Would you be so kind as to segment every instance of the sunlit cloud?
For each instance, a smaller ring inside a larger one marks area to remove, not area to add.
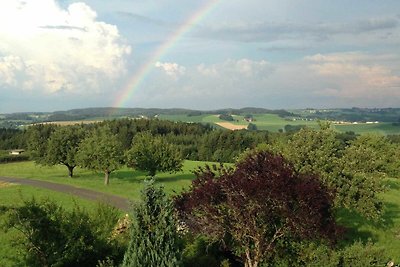
[[[117,27],[98,20],[96,12],[84,3],[73,3],[66,9],[61,8],[55,0],[38,0],[22,1],[6,0],[0,2],[0,37],[1,41],[0,48],[0,84],[18,89],[29,90],[35,90],[48,93],[63,92],[86,93],[102,91],[108,87],[126,71],[125,64],[125,58],[130,52],[130,46],[125,44],[119,33]]]

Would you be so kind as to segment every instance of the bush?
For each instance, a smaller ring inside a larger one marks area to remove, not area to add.
[[[219,119],[227,121],[234,121],[234,117],[233,119],[232,115],[221,114],[220,116],[219,114]]]
[[[92,216],[86,211],[81,209],[76,204],[71,211],[65,210],[60,206],[54,202],[47,199],[38,202],[33,198],[32,200],[24,201],[23,205],[9,210],[6,225],[7,229],[14,228],[21,232],[25,239],[19,241],[26,251],[26,266],[94,266],[101,260],[112,259],[110,260],[121,261],[125,247],[111,238],[111,232],[118,218],[115,208],[107,207],[99,207],[103,212]]]
[[[0,155],[0,163],[6,163],[15,162],[26,161],[30,160],[29,155],[27,154],[17,155],[4,154]]]

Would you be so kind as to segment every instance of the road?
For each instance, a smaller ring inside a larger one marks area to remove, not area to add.
[[[128,199],[114,195],[104,193],[86,189],[82,188],[78,188],[70,185],[60,184],[50,182],[31,179],[19,178],[0,177],[0,181],[5,182],[24,185],[27,185],[51,190],[56,191],[91,200],[103,202],[109,204],[125,211],[130,210],[130,204]]]

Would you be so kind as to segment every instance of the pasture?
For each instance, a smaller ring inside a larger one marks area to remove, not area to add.
[[[285,125],[293,125],[291,126],[304,125],[313,128],[318,128],[318,122],[314,120],[308,120],[304,118],[283,118],[275,114],[253,114],[254,119],[251,123],[256,125],[258,130],[266,130],[273,132],[284,131]],[[188,116],[183,114],[181,115],[160,115],[159,118],[161,119],[175,121],[199,123],[207,123],[219,126],[228,129],[234,130],[247,128],[248,123],[244,119],[245,114],[240,115],[232,115],[235,121],[230,121],[226,125],[227,121],[219,119],[217,114],[204,114],[196,116]],[[358,134],[370,133],[374,133],[386,135],[391,134],[400,134],[400,126],[396,126],[391,123],[381,123],[374,124],[363,123],[353,124],[333,124],[333,126],[337,131],[342,132],[352,131]]]

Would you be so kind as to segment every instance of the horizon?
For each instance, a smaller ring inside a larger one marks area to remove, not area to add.
[[[314,0],[272,0],[268,1],[254,0],[246,1],[202,0],[195,2],[180,0],[142,1],[127,1],[117,0],[110,3],[98,0],[41,0],[19,1],[7,0],[0,3],[0,113],[31,112],[45,112],[74,109],[90,106],[100,107],[113,106],[117,108],[154,107],[165,108],[176,107],[197,110],[212,110],[229,107],[257,106],[270,109],[301,109],[312,106],[317,109],[350,107],[387,108],[400,105],[400,2],[393,0],[383,2],[358,0],[326,2]]]
[[[358,109],[375,110],[380,109],[384,110],[391,109],[400,109],[400,105],[399,107],[330,107],[332,108],[325,107],[317,108],[313,107],[299,108],[278,108],[274,109],[270,108],[252,106],[248,106],[244,107],[237,107],[239,108],[232,107],[228,107],[213,109],[197,109],[174,107],[170,108],[148,107],[91,107],[87,107],[67,109],[60,110],[42,111],[27,111],[5,112],[0,112],[0,115],[15,114],[43,113],[47,113],[66,112],[74,110],[78,110],[101,109],[137,109],[150,110],[154,109],[167,110],[182,110],[191,111],[208,112],[212,112],[228,110],[257,109],[263,109],[273,111],[282,110],[286,111],[305,110],[345,110]],[[114,114],[110,114],[111,117]]]

